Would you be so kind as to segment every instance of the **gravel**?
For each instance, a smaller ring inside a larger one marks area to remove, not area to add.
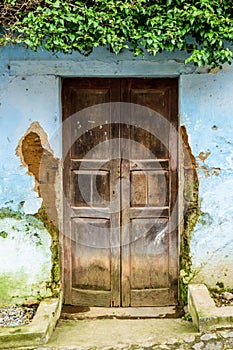
[[[0,307],[0,326],[4,327],[11,326],[19,326],[24,325],[30,323],[36,312],[37,306],[38,308],[38,303],[34,303],[30,305],[12,306],[6,306]]]
[[[217,307],[228,306],[233,306],[233,292],[216,291],[212,291],[211,294],[212,297]]]

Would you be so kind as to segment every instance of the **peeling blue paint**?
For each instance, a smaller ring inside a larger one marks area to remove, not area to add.
[[[17,47],[13,48],[0,48],[0,143],[0,207],[9,207],[17,211],[20,202],[25,213],[32,214],[36,213],[41,205],[41,200],[34,188],[35,182],[33,176],[27,174],[27,170],[15,153],[19,141],[33,122],[38,121],[45,132],[55,157],[61,157],[61,135],[59,129],[61,122],[61,77],[71,76],[104,77],[179,77],[179,101],[180,123],[186,127],[192,151],[198,162],[200,208],[201,212],[208,214],[211,219],[207,224],[200,220],[194,231],[191,246],[194,267],[204,266],[199,275],[200,280],[213,285],[220,280],[232,287],[233,261],[232,254],[233,242],[231,230],[233,226],[233,197],[232,193],[233,181],[233,119],[232,115],[233,107],[233,68],[228,66],[216,74],[207,74],[208,69],[199,69],[189,65],[183,65],[187,54],[177,51],[170,53],[162,53],[155,57],[146,54],[144,59],[140,57],[134,57],[129,51],[125,50],[117,57],[104,48],[96,48],[90,56],[85,57],[77,53],[70,55],[54,54],[41,50],[34,52]],[[40,272],[46,280],[49,274],[43,275],[45,258],[40,263]],[[210,155],[204,161],[200,159],[199,154],[210,151]],[[0,227],[0,232],[7,232],[4,226]],[[0,278],[4,272],[0,263]],[[10,251],[9,262],[12,257],[13,250]],[[0,237],[1,242],[9,238]],[[42,229],[39,234],[44,234]]]
[[[232,234],[233,220],[233,196],[232,192],[233,182],[233,120],[232,116],[233,106],[233,69],[229,67],[224,67],[226,68],[216,74],[200,75],[187,75],[181,77],[181,102],[180,106],[186,127],[190,136],[190,141],[193,154],[197,157],[199,180],[199,196],[201,203],[201,210],[207,213],[212,218],[212,222],[207,225],[200,223],[196,226],[191,245],[191,249],[194,267],[199,268],[203,266],[199,274],[200,281],[208,282],[214,286],[217,281],[222,280],[226,286],[232,286],[233,262],[232,254],[233,242]],[[201,152],[207,153],[207,150],[211,154],[203,161],[198,157]]]
[[[36,213],[41,205],[41,201],[38,197],[34,190],[34,177],[28,176],[26,167],[22,167],[22,164],[15,154],[18,142],[32,122],[39,120],[45,131],[50,135],[53,142],[52,148],[56,154],[60,154],[60,146],[57,138],[53,135],[59,125],[60,114],[59,99],[59,79],[55,77],[50,76],[48,77],[28,77],[22,80],[22,76],[13,78],[5,77],[0,79],[0,123],[1,127],[0,132],[1,141],[0,156],[1,161],[0,166],[0,207],[9,206],[9,200],[12,208],[16,210],[19,203],[25,200],[27,208],[35,206]]]

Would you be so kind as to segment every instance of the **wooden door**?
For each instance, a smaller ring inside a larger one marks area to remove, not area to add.
[[[64,128],[63,134],[64,180],[64,271],[65,303],[86,306],[146,306],[173,305],[177,303],[178,283],[177,188],[177,139],[175,130],[177,130],[177,81],[173,79],[82,79],[64,79],[62,89]]]

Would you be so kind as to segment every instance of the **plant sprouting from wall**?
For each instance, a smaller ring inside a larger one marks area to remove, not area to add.
[[[22,43],[35,50],[43,45],[46,50],[59,51],[66,53],[76,50],[84,54],[90,54],[94,47],[108,45],[113,52],[118,53],[123,49],[130,47],[136,55],[141,54],[145,50],[154,55],[161,51],[186,50],[190,55],[186,62],[193,62],[200,66],[205,65],[218,66],[226,62],[231,63],[233,52],[229,43],[233,44],[233,11],[232,0],[193,0],[189,1],[181,0],[123,0],[88,0],[84,1],[66,0],[4,0],[0,7],[0,19],[4,28],[0,41],[2,45],[9,42]]]

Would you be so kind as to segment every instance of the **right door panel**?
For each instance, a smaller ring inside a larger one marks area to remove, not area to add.
[[[122,228],[122,306],[148,306],[171,305],[177,303],[178,279],[178,243],[177,220],[177,114],[177,81],[170,79],[165,80],[143,79],[129,79],[122,82],[122,93],[124,101],[129,102],[128,117],[130,127],[125,127],[123,132],[124,138],[129,140],[123,148],[122,177]],[[156,112],[146,111],[138,106],[145,106]]]

